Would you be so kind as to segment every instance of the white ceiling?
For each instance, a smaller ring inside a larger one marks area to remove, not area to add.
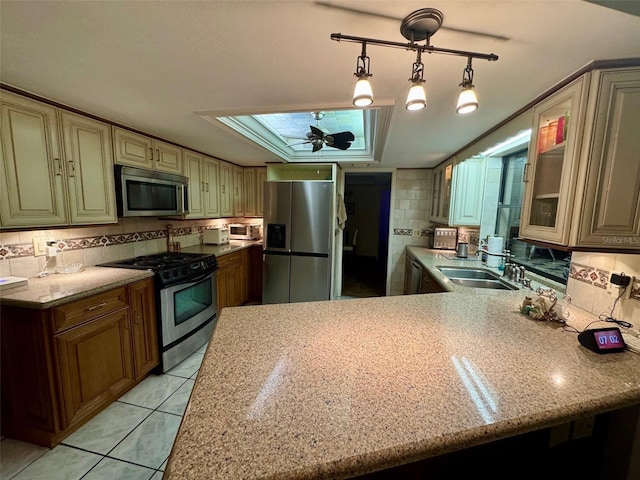
[[[359,44],[331,42],[331,32],[405,42],[399,33],[399,22],[332,9],[306,1],[0,1],[0,81],[240,165],[257,165],[282,159],[221,124],[216,125],[200,117],[196,112],[236,115],[350,108]],[[395,103],[379,166],[386,167],[432,167],[569,75],[594,60],[640,56],[640,17],[580,0],[463,0],[435,0],[427,2],[385,1],[347,1],[339,3],[401,18],[419,8],[432,7],[444,12],[444,26],[496,33],[511,39],[504,41],[441,29],[432,39],[432,46],[498,54],[498,62],[477,61],[473,63],[480,108],[473,114],[458,117],[453,110],[466,59],[447,55],[424,55],[428,108],[418,112],[405,112],[404,105],[414,52],[370,46],[372,82],[377,105]]]

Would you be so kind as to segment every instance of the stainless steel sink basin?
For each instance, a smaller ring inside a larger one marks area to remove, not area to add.
[[[476,268],[438,266],[437,268],[454,283],[463,286],[475,288],[482,288],[508,290],[518,290],[518,288],[502,280],[500,276],[490,271]]]

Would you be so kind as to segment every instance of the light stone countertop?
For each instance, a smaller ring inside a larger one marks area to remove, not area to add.
[[[68,302],[153,276],[153,272],[148,270],[136,270],[132,269],[89,266],[76,273],[64,274],[52,274],[43,278],[28,278],[28,285],[0,291],[0,305],[39,309],[47,309]]]
[[[346,478],[454,451],[640,403],[640,355],[628,352],[600,356],[579,345],[576,333],[565,332],[559,323],[535,321],[517,312],[525,292],[466,289],[447,293],[225,308],[207,349],[165,473],[164,480],[277,478],[282,479]],[[595,319],[591,314],[572,307],[571,322],[581,328]],[[442,261],[436,253],[420,249],[425,263]]]
[[[262,240],[231,240],[229,244],[221,245],[213,245],[205,244],[192,246],[181,249],[181,252],[192,253],[196,253],[213,254],[217,256],[221,256],[248,248],[255,245],[262,246]]]

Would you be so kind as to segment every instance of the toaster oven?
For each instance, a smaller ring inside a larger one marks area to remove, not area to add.
[[[260,240],[260,228],[258,225],[240,224],[228,224],[229,231],[229,235],[230,239],[237,240]]]
[[[207,229],[203,231],[203,243],[206,244],[221,245],[229,243],[229,228],[214,228],[212,229]]]

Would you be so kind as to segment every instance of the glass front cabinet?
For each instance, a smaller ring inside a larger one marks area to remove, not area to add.
[[[640,129],[640,67],[634,64],[628,67],[595,69],[582,75],[535,106],[532,135],[524,177],[525,187],[520,232],[520,237],[547,243],[592,250],[640,250]]]
[[[584,120],[583,107],[587,92],[587,84],[589,74],[585,74],[546,99],[534,107],[534,118],[528,158],[524,171],[525,188],[520,233],[521,237],[534,239],[567,246],[569,238],[569,229],[572,212],[580,144],[578,133],[582,131]]]

